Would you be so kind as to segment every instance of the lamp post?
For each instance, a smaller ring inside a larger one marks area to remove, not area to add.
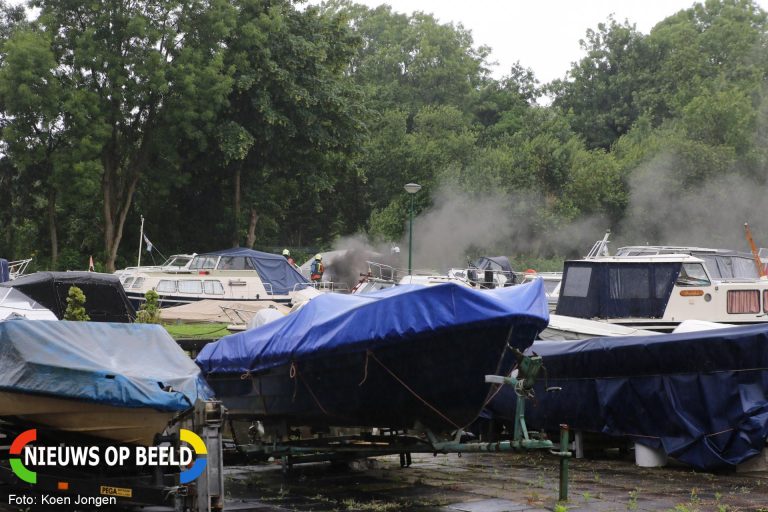
[[[411,198],[409,221],[409,249],[408,268],[409,276],[413,275],[412,274],[412,256],[413,234],[413,221],[414,199],[414,195],[422,188],[421,185],[414,183],[409,183],[404,186],[405,191],[410,194]]]

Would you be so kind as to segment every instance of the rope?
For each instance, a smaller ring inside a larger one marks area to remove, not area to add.
[[[240,378],[241,380],[245,380],[249,378],[253,378],[252,373],[251,375],[250,369],[240,376]]]
[[[461,429],[461,427],[454,422],[424,399],[395,374],[385,365],[370,351],[370,356],[375,361],[415,397],[451,425],[457,429]]]
[[[364,369],[364,374],[363,378],[359,384],[359,386],[361,386],[366,382],[368,375],[368,368],[369,356],[371,355],[371,351],[367,349],[366,354]]]
[[[320,410],[327,416],[332,416],[323,406],[318,399],[307,382],[303,378],[299,372],[297,367],[293,361],[290,368],[289,373],[290,378],[294,380],[295,384],[293,396],[293,401],[295,401],[297,390],[298,380],[300,380],[311,396]]]

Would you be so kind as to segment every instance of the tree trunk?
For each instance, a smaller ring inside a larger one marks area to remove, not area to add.
[[[250,218],[247,239],[247,247],[252,249],[255,243],[255,231],[259,216],[255,208],[251,206],[250,214]]]
[[[48,206],[47,204],[48,214],[49,232],[51,248],[51,266],[53,270],[57,270],[58,260],[58,243],[55,208],[56,210],[56,192],[53,188],[49,190],[48,197]]]
[[[239,247],[240,219],[241,191],[241,165],[239,163],[235,164],[234,185],[234,231],[232,235],[232,247]]]

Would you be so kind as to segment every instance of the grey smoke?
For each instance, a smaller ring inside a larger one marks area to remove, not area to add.
[[[665,153],[653,159],[649,164],[635,170],[630,181],[630,202],[624,222],[619,228],[620,236],[619,242],[623,245],[686,245],[749,251],[749,246],[744,235],[744,222],[748,222],[758,246],[768,246],[768,224],[764,218],[768,205],[768,197],[765,186],[756,179],[732,172],[710,178],[702,183],[685,186],[675,172],[676,159]]]

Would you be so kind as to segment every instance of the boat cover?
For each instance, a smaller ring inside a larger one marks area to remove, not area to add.
[[[222,256],[245,257],[249,258],[254,266],[263,282],[271,284],[271,294],[278,295],[285,295],[294,290],[296,284],[305,284],[309,282],[302,274],[289,264],[287,260],[284,256],[270,253],[261,252],[246,248],[232,248],[219,251],[197,255],[200,256]],[[269,287],[267,289],[269,293]]]
[[[518,319],[540,324],[540,330],[547,326],[548,310],[541,280],[529,284],[493,290],[479,291],[452,283],[433,286],[407,285],[393,287],[373,293],[354,295],[326,293],[313,299],[296,312],[257,328],[223,338],[205,346],[196,359],[206,373],[254,372],[315,356],[346,353],[375,348],[394,341],[404,341],[417,336],[421,333],[484,322],[507,321]]]
[[[526,422],[530,428],[558,431],[560,423],[567,423],[571,429],[627,437],[655,449],[662,448],[669,456],[703,470],[736,465],[757,454],[764,448],[768,431],[768,324],[695,332],[649,336],[596,338],[582,341],[552,342],[535,342],[531,350],[543,357],[549,380],[537,383],[535,401],[526,408]],[[516,394],[506,387],[488,406],[494,415],[512,419],[514,413]],[[545,386],[562,387],[560,392],[545,392]]]
[[[132,408],[149,407],[164,411],[181,411],[190,407],[198,398],[205,399],[212,396],[212,392],[202,377],[198,368],[161,326],[149,324],[131,324],[55,321],[0,321],[0,390],[44,395],[95,402],[107,405]]]
[[[59,319],[63,319],[67,305],[66,300],[71,286],[78,286],[86,296],[85,309],[91,320],[95,322],[130,322],[135,318],[136,314],[126,295],[118,277],[111,274],[107,274],[91,272],[38,272],[23,276],[1,286],[9,286],[15,288],[53,312]]]
[[[0,283],[6,282],[10,280],[10,275],[9,264],[6,259],[0,258]]]

